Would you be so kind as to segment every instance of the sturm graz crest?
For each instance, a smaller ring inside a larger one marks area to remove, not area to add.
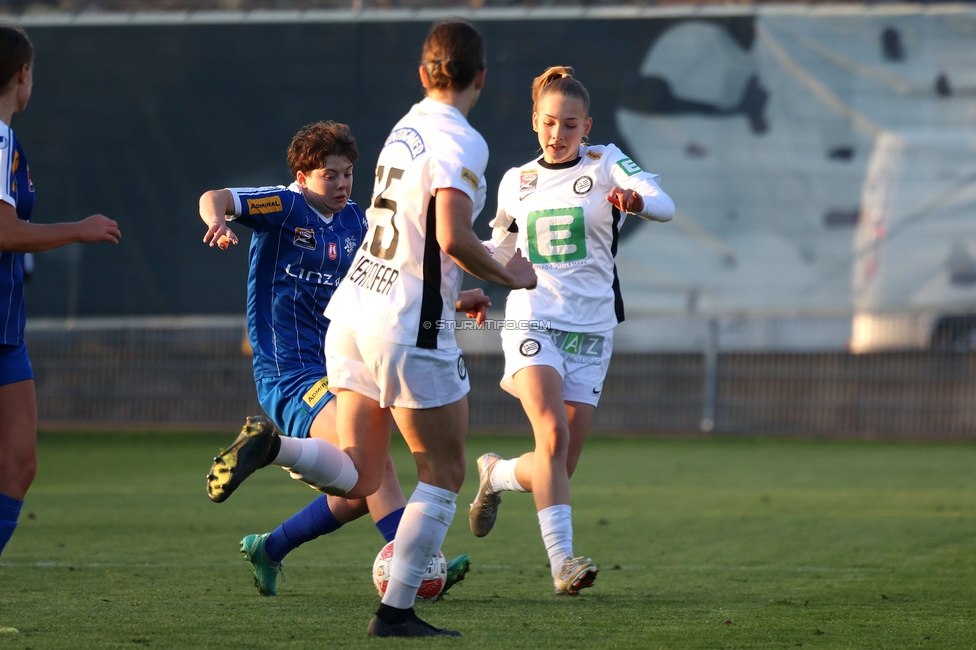
[[[578,195],[585,195],[593,188],[593,180],[588,176],[583,176],[575,180],[573,187],[573,191]]]
[[[519,346],[519,351],[522,356],[529,357],[534,357],[541,351],[541,344],[536,339],[527,338],[522,341]]]

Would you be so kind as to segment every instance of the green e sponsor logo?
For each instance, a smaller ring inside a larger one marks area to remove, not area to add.
[[[617,164],[624,172],[628,177],[643,171],[633,160],[629,158],[621,159]]]
[[[527,236],[530,262],[538,264],[567,262],[586,258],[586,243],[583,208],[579,207],[532,211],[527,216]]]

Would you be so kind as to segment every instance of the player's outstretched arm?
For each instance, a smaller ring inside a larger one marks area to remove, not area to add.
[[[605,199],[622,211],[649,220],[664,222],[670,221],[674,217],[675,207],[672,199],[655,185],[645,182],[645,193],[640,192],[633,189],[623,189],[615,185]]]
[[[206,191],[200,198],[199,203],[200,217],[209,228],[202,241],[212,247],[216,246],[222,250],[226,250],[231,244],[235,245],[239,242],[236,234],[230,229],[226,222],[226,215],[234,215],[234,199],[232,193],[226,189]]]
[[[121,235],[117,222],[100,214],[92,215],[78,222],[47,224],[36,224],[18,219],[15,208],[6,202],[0,202],[0,251],[25,253],[40,252],[57,248],[73,243],[84,243],[105,242],[118,243]]]
[[[445,188],[437,191],[435,198],[437,219],[437,240],[440,248],[468,273],[480,279],[513,289],[533,289],[536,285],[536,274],[532,264],[516,253],[505,267],[495,261],[471,228],[471,218],[473,210],[473,202],[463,191],[451,188]]]

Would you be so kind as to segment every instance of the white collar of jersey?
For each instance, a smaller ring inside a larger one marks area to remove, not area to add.
[[[416,105],[422,111],[430,113],[436,113],[449,114],[466,123],[467,121],[463,114],[455,107],[449,104],[440,102],[429,97],[426,97]]]
[[[334,217],[334,214],[332,214],[327,217],[325,216],[309,204],[309,206],[315,214],[317,214],[322,221],[327,224],[331,223]]]

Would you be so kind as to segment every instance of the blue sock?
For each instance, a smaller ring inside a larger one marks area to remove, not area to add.
[[[17,526],[17,521],[23,505],[23,501],[14,499],[0,493],[0,555],[7,544]]]
[[[375,524],[377,528],[387,542],[392,541],[395,537],[400,521],[404,512],[405,508],[401,508],[390,513]]]
[[[328,505],[328,495],[323,495],[312,502],[302,510],[297,513],[272,532],[266,542],[265,550],[269,558],[275,562],[279,562],[290,552],[302,544],[334,531],[344,525],[335,518]]]

